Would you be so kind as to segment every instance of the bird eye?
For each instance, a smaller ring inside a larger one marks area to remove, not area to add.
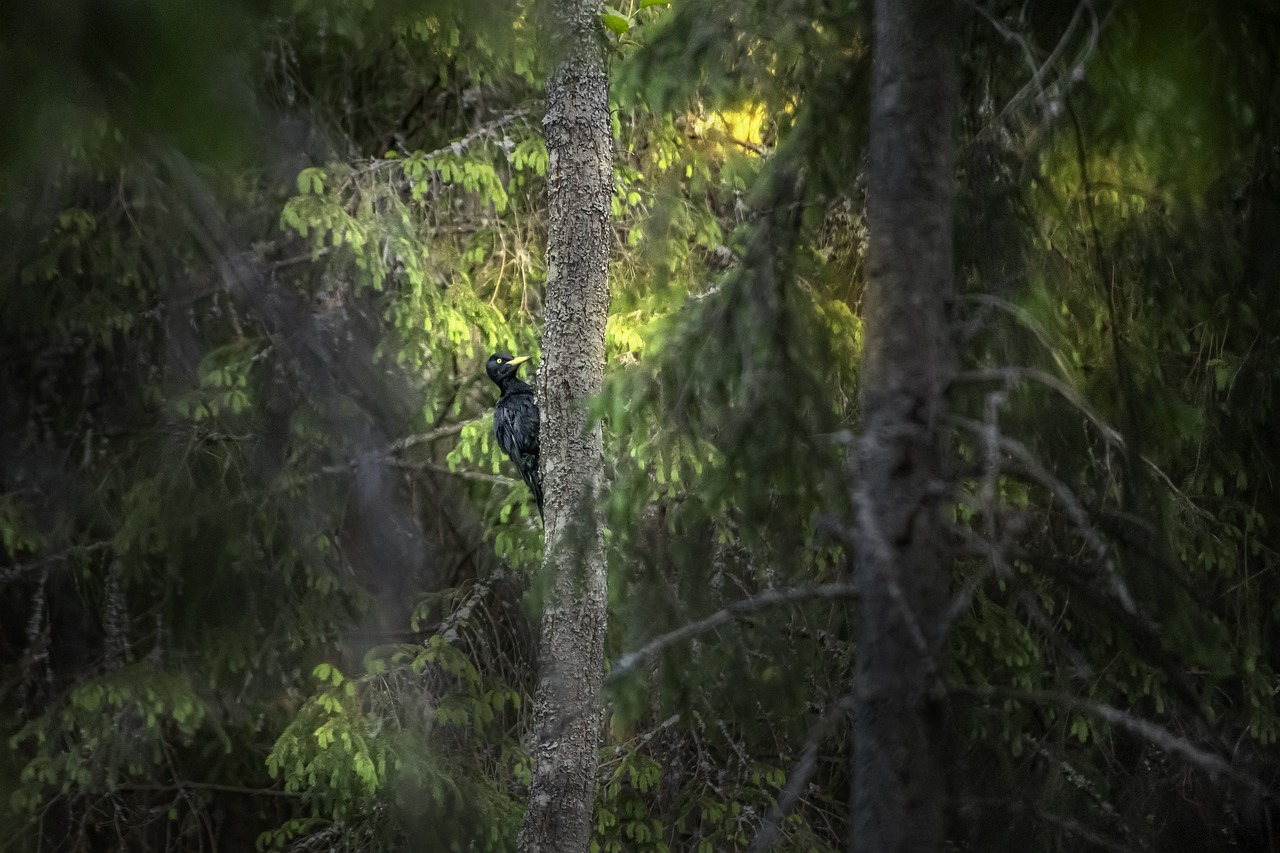
[[[504,360],[502,358],[498,358],[497,357],[496,362],[500,364],[503,363]]]

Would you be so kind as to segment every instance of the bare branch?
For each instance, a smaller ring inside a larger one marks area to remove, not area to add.
[[[952,692],[969,694],[978,698],[1009,698],[1042,704],[1054,705],[1080,711],[1100,719],[1109,724],[1132,733],[1165,752],[1183,759],[1212,778],[1226,778],[1268,799],[1277,793],[1255,776],[1239,770],[1219,755],[1202,748],[1158,724],[1106,704],[1055,691],[1021,691],[992,686],[954,687]]]
[[[1042,101],[1048,99],[1048,79],[1051,69],[1059,63],[1074,37],[1083,15],[1087,10],[1090,17],[1090,32],[1088,42],[1077,59],[1072,63],[1068,83],[1074,83],[1081,79],[1084,65],[1096,50],[1100,32],[1100,23],[1090,0],[1080,0],[1069,22],[1058,42],[1043,62],[1036,63],[1029,43],[1026,38],[1015,33],[975,2],[968,4],[982,15],[1005,39],[1019,43],[1031,68],[1031,77],[1023,86],[1001,109],[998,115],[979,132],[977,139],[988,138],[1004,123],[1008,116],[1021,108],[1025,102],[1038,95]]]
[[[1064,758],[1054,755],[1042,744],[1032,740],[1033,749],[1045,759],[1057,764],[1064,778],[1093,802],[1096,807],[1114,823],[1129,842],[1133,841],[1132,834],[1122,817],[1113,805],[1105,799],[1094,783],[1087,778],[1084,773]]]
[[[999,309],[1011,315],[1019,324],[1032,333],[1044,349],[1061,366],[1064,360],[1047,331],[1026,309],[1007,299],[990,294],[976,293],[958,295],[957,300],[962,302],[979,304]]]
[[[394,467],[406,470],[419,471],[427,471],[456,477],[460,479],[509,487],[517,485],[520,481],[499,475],[488,474],[483,472],[463,469],[454,470],[445,465],[429,462],[412,462],[395,460],[388,463]]]
[[[450,153],[459,155],[475,142],[492,137],[497,131],[516,121],[530,116],[536,107],[540,107],[543,103],[539,100],[510,111],[492,120],[481,125],[471,132],[438,149],[423,153],[423,159],[428,160]],[[397,158],[372,158],[362,167],[356,170],[356,174],[377,172],[381,169],[401,166],[404,161]]]
[[[976,809],[993,808],[1016,815],[1032,815],[1072,835],[1085,839],[1097,848],[1110,850],[1116,853],[1137,853],[1141,849],[1109,837],[1087,826],[1072,818],[1046,811],[1038,807],[1005,798],[984,797],[980,798],[968,797],[961,802],[961,812],[970,812]]]
[[[455,477],[460,479],[509,487],[514,486],[520,482],[512,478],[466,469],[455,470],[445,465],[427,461],[411,461],[394,459],[375,453],[374,460],[387,466],[410,471],[428,471]],[[350,473],[364,460],[353,460],[349,462],[325,466],[319,469],[319,473],[332,475]]]
[[[323,247],[318,249],[290,257],[266,263],[266,269],[274,271],[296,265],[311,262],[330,253],[333,247]]]
[[[73,546],[51,555],[26,563],[14,565],[0,571],[0,584],[11,582],[26,574],[43,569],[74,556],[93,554],[108,549],[112,544],[110,540],[103,540],[83,545]]]
[[[209,791],[256,796],[269,796],[291,798],[302,798],[306,796],[305,792],[298,792],[267,788],[259,788],[213,783],[179,780],[172,784],[158,784],[128,783],[117,786],[114,790],[124,792],[168,792]]]
[[[984,382],[997,381],[1012,385],[1022,380],[1033,380],[1053,390],[1070,403],[1093,424],[1108,442],[1119,447],[1124,447],[1124,439],[1117,430],[1107,424],[1068,383],[1046,372],[1033,368],[1011,366],[987,368],[960,372],[955,379],[959,381]]]
[[[833,704],[809,729],[800,755],[788,775],[788,782],[750,847],[749,853],[762,853],[772,847],[779,837],[783,822],[794,809],[816,769],[818,752],[830,726],[855,708],[855,698],[851,695],[846,695]]]
[[[507,574],[505,568],[500,567],[488,577],[475,583],[464,601],[443,619],[433,635],[440,635],[446,643],[453,644],[458,638],[462,624],[470,620],[475,610],[489,594],[494,583],[504,580]]]
[[[468,420],[436,428],[427,432],[404,437],[388,445],[386,453],[390,454],[401,452],[412,447],[436,441],[443,438],[459,434],[468,426],[482,419],[482,417],[477,417]]]
[[[1063,504],[1066,514],[1081,536],[1101,561],[1110,578],[1113,593],[1126,612],[1135,616],[1139,615],[1138,610],[1127,587],[1119,573],[1109,547],[1091,522],[1085,509],[1069,487],[1050,472],[1024,444],[1006,436],[998,436],[1001,449],[1020,465],[1027,475],[1050,491]],[[953,423],[982,437],[987,427],[984,423],[958,416],[951,417]]]
[[[854,598],[857,594],[853,584],[832,583],[818,586],[765,591],[749,598],[737,601],[708,616],[656,637],[638,650],[623,655],[612,668],[605,680],[606,686],[616,683],[637,669],[639,665],[671,646],[702,634],[728,622],[759,610],[815,599],[837,599]]]

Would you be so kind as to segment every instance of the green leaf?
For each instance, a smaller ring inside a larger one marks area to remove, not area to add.
[[[297,186],[300,193],[319,195],[323,192],[325,172],[322,168],[312,167],[301,171],[297,178]]]
[[[618,10],[610,6],[605,5],[600,15],[601,19],[608,28],[619,35],[625,34],[630,28],[630,19]]]

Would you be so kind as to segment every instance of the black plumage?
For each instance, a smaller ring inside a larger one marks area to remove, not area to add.
[[[496,353],[489,358],[486,367],[487,374],[501,391],[494,412],[494,431],[498,445],[516,464],[522,477],[533,493],[541,518],[543,511],[543,495],[539,462],[539,439],[540,415],[531,387],[516,376],[520,364],[528,360],[527,356],[514,358],[504,353]]]

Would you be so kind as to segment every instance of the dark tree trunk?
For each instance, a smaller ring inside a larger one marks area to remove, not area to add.
[[[599,0],[547,0],[546,16],[548,38],[555,62],[547,87],[548,112],[544,124],[549,160],[549,217],[548,272],[542,361],[538,382],[542,414],[541,449],[545,494],[546,550],[542,570],[546,592],[541,627],[541,668],[534,711],[533,774],[528,807],[517,846],[522,853],[584,853],[588,850],[598,757],[603,649],[606,621],[606,582],[602,519],[598,504],[603,468],[602,435],[599,423],[588,422],[587,399],[600,391],[603,379],[605,331],[609,299],[607,273],[613,153]]]
[[[947,603],[949,560],[943,534],[943,504],[947,497],[947,388],[955,368],[947,313],[953,290],[952,177],[954,150],[952,127],[958,96],[955,35],[956,11],[952,0],[878,0],[875,10],[873,95],[868,213],[870,232],[869,278],[865,303],[866,340],[862,396],[864,431],[856,453],[857,577],[860,598],[853,734],[852,849],[864,853],[936,853],[943,843],[947,793],[946,704],[942,683],[943,615]]]

